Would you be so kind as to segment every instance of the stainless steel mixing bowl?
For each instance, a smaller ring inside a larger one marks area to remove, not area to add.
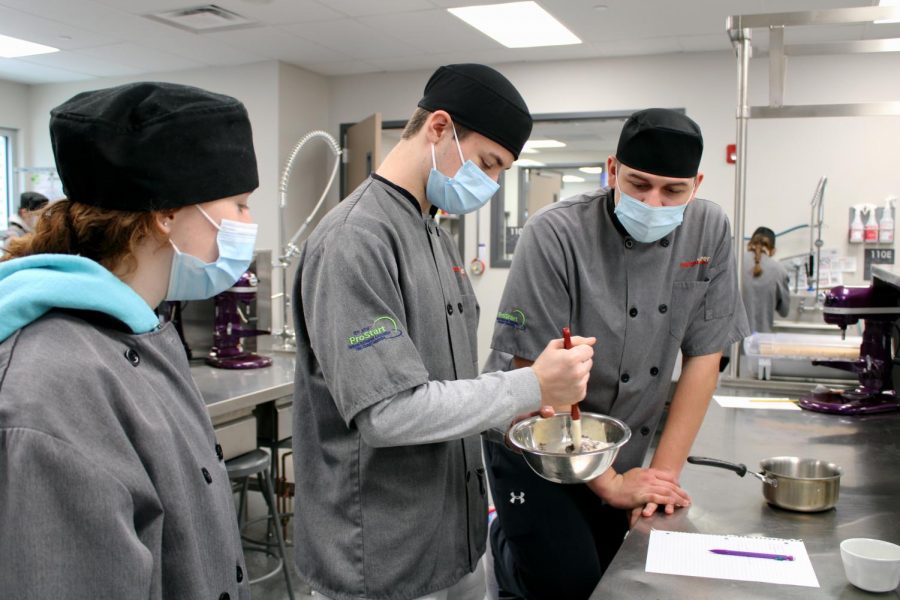
[[[608,447],[586,452],[566,452],[566,447],[572,445],[569,424],[572,420],[568,414],[559,414],[549,418],[534,416],[518,422],[510,428],[509,437],[512,444],[521,451],[527,463],[540,476],[555,483],[584,483],[599,476],[611,466],[619,450],[631,437],[631,430],[624,422],[611,417],[594,413],[581,412],[582,436],[601,442],[609,443]]]

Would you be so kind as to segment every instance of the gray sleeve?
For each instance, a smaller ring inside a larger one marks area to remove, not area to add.
[[[493,428],[505,429],[515,416],[538,409],[540,405],[540,387],[532,369],[524,368],[513,371],[486,373],[474,380],[462,380],[443,382],[432,381],[413,389],[398,393],[363,410],[354,419],[365,443],[374,447],[386,447],[435,443],[463,438]]]
[[[135,531],[132,497],[122,484],[91,463],[72,446],[47,434],[29,429],[13,428],[0,431],[0,577],[3,598],[63,598],[75,600],[92,600],[98,598],[146,599],[151,597],[151,580],[154,567],[151,551],[142,544]]]
[[[492,349],[533,361],[540,355],[550,340],[561,337],[561,328],[570,324],[571,314],[565,248],[545,213],[533,217],[527,222],[516,246],[515,253],[499,307],[491,345]]]
[[[776,311],[783,317],[788,317],[790,310],[790,301],[789,278],[787,271],[784,268],[779,270],[776,292]]]
[[[401,292],[396,254],[385,241],[365,229],[346,224],[331,234],[328,240],[304,262],[301,272],[301,295],[309,340],[318,360],[325,381],[345,422],[350,423],[358,412],[384,399],[427,382],[429,377],[419,352],[408,334],[405,305]]]
[[[684,356],[700,356],[719,352],[732,343],[742,339],[750,334],[746,313],[737,282],[737,268],[732,246],[732,239],[729,222],[723,215],[717,234],[718,240],[708,273],[710,280],[704,301],[692,318],[682,340],[681,348]]]

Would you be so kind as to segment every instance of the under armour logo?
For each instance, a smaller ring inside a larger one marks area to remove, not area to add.
[[[510,504],[515,504],[517,501],[520,505],[525,503],[525,492],[520,492],[518,495],[514,492],[510,492]]]

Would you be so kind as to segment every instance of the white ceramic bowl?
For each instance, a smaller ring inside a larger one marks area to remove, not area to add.
[[[842,541],[840,545],[841,555],[847,579],[855,586],[870,592],[886,592],[895,590],[900,584],[900,546],[886,541],[864,538],[853,538]]]

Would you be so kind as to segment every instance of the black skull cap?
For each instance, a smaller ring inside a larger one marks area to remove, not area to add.
[[[618,161],[633,169],[664,177],[691,178],[697,175],[703,149],[703,141],[700,127],[691,119],[680,112],[668,109],[652,108],[633,113],[624,124],[619,140],[616,155]]]
[[[140,82],[80,93],[51,110],[50,133],[57,168],[67,199],[103,208],[138,212],[175,208],[229,197],[252,191],[258,187],[258,174],[250,121],[245,106],[234,98],[189,86],[170,83]]]
[[[442,110],[448,112],[455,122],[496,142],[511,152],[517,159],[532,130],[533,120],[526,104],[520,93],[507,78],[493,68],[479,64],[468,63],[441,66],[432,75],[426,85],[423,98],[418,103],[419,107],[432,112]]]

